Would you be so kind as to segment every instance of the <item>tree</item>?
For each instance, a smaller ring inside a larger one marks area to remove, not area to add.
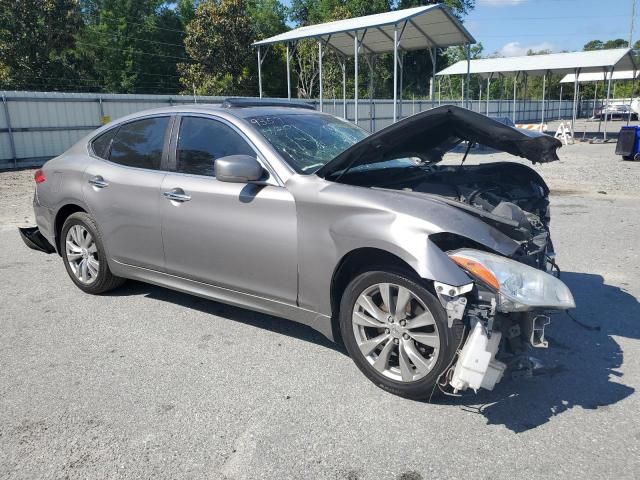
[[[75,0],[0,0],[0,83],[0,88],[11,89],[66,90],[75,85],[83,86],[78,80],[81,74],[75,67],[74,60],[75,33],[82,28],[81,9]]]
[[[387,0],[293,0],[290,9],[290,18],[300,26],[350,18],[384,12],[391,9],[391,2]],[[316,40],[305,40],[298,43],[296,50],[295,69],[297,80],[298,96],[304,98],[311,98],[318,95],[318,81],[319,77],[318,62],[318,45]],[[342,90],[342,72],[339,59],[335,52],[327,48],[323,57],[323,85],[326,92],[331,95]],[[353,89],[353,77],[352,62],[348,62],[348,88]],[[359,81],[360,94],[365,93],[367,86],[363,81]],[[364,80],[364,71],[361,67],[362,76]],[[377,62],[379,66],[382,62]]]
[[[192,62],[182,62],[178,67],[181,73],[180,81],[187,92],[195,88],[196,93],[213,95],[234,94],[255,94],[256,89],[251,71],[255,64],[250,46],[256,35],[248,14],[248,2],[244,0],[203,0],[196,9],[194,18],[188,25],[185,40],[186,50]]]
[[[399,7],[401,9],[414,7],[422,5],[427,5],[443,3],[452,10],[453,13],[459,18],[461,18],[468,14],[475,6],[475,0],[400,0]]]
[[[587,51],[600,50],[604,48],[604,43],[600,40],[592,40],[585,44],[583,48],[584,51]]]
[[[172,93],[177,91],[179,87],[176,63],[185,57],[183,42],[183,23],[177,10],[168,6],[161,0],[84,0],[83,11],[86,26],[77,39],[79,62],[83,63],[88,75],[93,76],[104,91],[134,93]]]
[[[288,11],[286,7],[277,0],[252,0],[247,3],[247,9],[254,33],[254,40],[260,40],[280,34],[288,30],[286,22]],[[263,50],[262,78],[264,96],[286,97],[285,54],[285,46],[277,44]]]
[[[404,83],[403,88],[403,94],[405,97],[411,94],[421,97],[427,96],[429,92],[429,85],[433,70],[433,66],[431,56],[428,51],[422,50],[406,53],[403,61],[404,67],[403,79]],[[428,5],[442,3],[449,7],[455,16],[460,20],[472,10],[475,6],[475,0],[400,0],[398,8],[409,8],[424,5]],[[436,54],[436,64],[441,68],[449,64],[451,52],[447,56],[446,51],[438,50]],[[461,88],[460,83],[462,79],[451,79],[451,86],[455,92],[460,92]],[[392,90],[392,76],[389,74],[389,85],[388,90]],[[463,54],[462,47],[457,50]],[[392,60],[389,68],[393,67]],[[461,59],[466,57],[462,55]]]
[[[583,50],[585,51],[589,51],[607,49],[627,48],[628,43],[626,40],[618,38],[604,42],[600,40],[594,40],[590,41],[584,45]]]

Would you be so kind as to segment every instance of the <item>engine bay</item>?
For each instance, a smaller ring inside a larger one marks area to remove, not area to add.
[[[542,269],[547,269],[549,262],[553,263],[553,251],[549,234],[550,213],[548,196],[549,190],[545,182],[535,170],[522,164],[511,162],[498,162],[478,165],[418,165],[411,167],[374,168],[350,172],[340,180],[345,183],[376,188],[399,190],[436,196],[451,205],[478,217],[520,243],[522,247],[519,260]]]

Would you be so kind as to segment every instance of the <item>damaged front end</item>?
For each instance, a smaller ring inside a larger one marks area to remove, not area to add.
[[[447,313],[450,326],[456,321],[463,321],[469,333],[464,339],[455,362],[441,377],[440,387],[449,387],[456,393],[470,388],[476,390],[483,388],[490,390],[501,380],[510,363],[516,363],[529,347],[546,348],[545,327],[551,322],[548,313],[575,308],[573,296],[567,286],[557,278],[549,274],[511,259],[474,249],[461,249],[449,253],[449,257],[475,280],[472,284],[461,287],[452,287],[435,281],[434,286],[439,299]]]
[[[492,389],[502,377],[508,365],[530,348],[547,348],[544,332],[549,322],[549,312],[566,310],[575,307],[571,291],[553,274],[558,272],[550,231],[549,188],[539,174],[529,166],[511,162],[499,162],[470,165],[465,164],[468,155],[476,146],[501,151],[530,160],[533,164],[557,161],[560,141],[550,136],[518,130],[472,111],[452,106],[443,106],[410,117],[366,138],[345,151],[318,171],[318,175],[331,181],[386,191],[396,191],[398,202],[407,197],[426,199],[424,218],[437,228],[428,237],[475,281],[467,285],[453,286],[435,281],[434,288],[447,314],[450,329],[454,322],[464,322],[466,332],[454,361],[440,378],[442,388],[449,387],[455,392],[469,389]],[[486,229],[469,219],[468,228],[459,228],[466,223],[457,215],[433,208],[434,204],[445,204],[486,224]],[[497,238],[510,242],[514,249],[498,248],[491,241]],[[450,154],[460,162],[456,165],[440,163]],[[457,153],[464,153],[460,161]]]
[[[528,166],[511,162],[498,162],[475,165],[465,165],[465,160],[475,146],[504,152],[527,159],[533,163],[546,163],[558,160],[557,151],[562,142],[550,136],[516,129],[474,112],[454,106],[442,106],[410,117],[368,137],[346,150],[319,170],[318,175],[331,181],[378,189],[401,191],[405,195],[413,195],[436,200],[477,218],[520,244],[517,260],[537,268],[550,271],[555,268],[555,255],[550,236],[549,188],[539,174]],[[456,148],[465,153],[459,165],[440,165],[448,154],[457,155]]]

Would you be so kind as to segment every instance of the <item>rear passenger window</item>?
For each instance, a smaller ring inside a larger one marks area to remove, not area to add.
[[[158,117],[135,121],[121,125],[112,143],[110,155],[110,160],[122,165],[141,168],[158,170],[160,167],[165,136],[170,117]]]
[[[111,141],[114,137],[118,129],[117,127],[111,129],[94,139],[91,145],[94,154],[101,158],[108,159],[108,149]]]
[[[230,127],[218,121],[196,117],[182,117],[177,147],[176,172],[209,176],[214,176],[214,164],[216,159],[227,156],[241,154],[250,155],[255,157],[255,153],[245,140]]]

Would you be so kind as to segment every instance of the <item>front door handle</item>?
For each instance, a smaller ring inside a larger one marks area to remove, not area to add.
[[[103,177],[99,175],[93,177],[88,180],[88,183],[97,188],[101,189],[106,187],[110,184],[109,183],[105,181]]]
[[[186,202],[191,200],[191,196],[187,195],[182,189],[178,188],[171,189],[173,190],[163,192],[163,195],[169,200],[181,203]]]

